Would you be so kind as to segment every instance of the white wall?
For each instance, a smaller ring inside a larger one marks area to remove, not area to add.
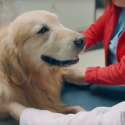
[[[68,28],[78,31],[82,31],[90,25],[90,24],[94,22],[94,14],[95,0],[23,0],[24,9],[25,11],[38,10],[46,10],[57,14],[64,25]]]

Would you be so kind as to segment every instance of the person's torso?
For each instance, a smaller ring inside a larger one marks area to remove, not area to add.
[[[117,26],[116,26],[114,31],[110,40],[108,54],[110,60],[109,60],[111,64],[113,64],[117,62],[117,56],[116,58],[117,48],[118,42],[121,36],[124,31],[125,19],[125,8],[123,8],[118,21]]]
[[[117,26],[120,16],[122,13],[123,8],[118,7],[114,6],[107,8],[109,9],[109,13],[107,14],[104,33],[104,45],[106,57],[106,65],[108,65],[112,63],[108,61],[110,60],[107,58],[111,58],[109,56],[110,54],[108,52],[109,48],[111,44],[110,44],[115,32],[114,32],[117,27]],[[123,31],[120,35],[118,41],[114,44],[116,44],[116,60],[113,61],[120,61],[120,60],[125,54],[125,31]]]

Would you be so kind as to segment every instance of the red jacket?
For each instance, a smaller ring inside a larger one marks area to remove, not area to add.
[[[102,41],[104,42],[105,58],[106,62],[106,67],[100,68],[102,67],[88,67],[86,70],[85,77],[85,81],[89,83],[95,84],[114,85],[121,85],[125,84],[125,30],[123,33],[120,38],[118,42],[117,48],[117,52],[116,54],[118,62],[112,65],[109,65],[108,58],[108,51],[110,39],[111,38],[115,28],[116,27],[121,13],[123,8],[115,6],[113,2],[113,6],[109,5],[106,9],[102,16],[98,19],[97,19],[95,23],[90,26],[89,28],[82,32],[82,34],[86,36],[86,41],[85,39],[86,45],[86,49],[90,48],[91,46],[96,44],[97,42]]]

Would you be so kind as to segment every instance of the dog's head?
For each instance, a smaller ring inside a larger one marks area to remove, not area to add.
[[[75,58],[82,49],[83,51],[83,48],[85,44],[84,40],[84,36],[81,34],[66,28],[62,25],[58,17],[54,14],[44,11],[31,11],[33,12],[28,12],[24,14],[19,17],[13,22],[11,23],[10,28],[11,31],[9,32],[13,32],[14,40],[15,44],[21,48],[26,55],[27,56],[36,60],[36,62],[40,64],[43,60],[44,61],[52,65],[64,65],[76,63],[78,59],[76,58]]]
[[[69,29],[65,28],[61,23],[58,17],[54,14],[44,11],[32,11],[24,14],[15,19],[7,28],[5,34],[6,32],[7,40],[6,45],[5,47],[9,48],[9,52],[11,53],[12,52],[16,55],[17,59],[15,59],[17,63],[17,65],[22,65],[19,63],[25,56],[25,60],[32,61],[38,66],[44,63],[46,63],[50,65],[59,66],[64,66],[74,64],[78,62],[79,58],[78,59],[78,54],[83,50],[85,43],[84,41],[85,37],[81,34]],[[13,59],[14,61],[14,56]],[[16,70],[16,65],[15,68]]]

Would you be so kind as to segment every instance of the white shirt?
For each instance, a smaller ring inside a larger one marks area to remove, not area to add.
[[[93,110],[88,112],[84,112],[82,111],[76,114],[70,114],[66,115],[57,113],[53,113],[49,111],[45,110],[41,110],[30,108],[25,109],[22,113],[20,119],[20,125],[125,125],[125,102],[121,102],[123,103],[119,103],[119,104],[112,107],[98,107]]]

